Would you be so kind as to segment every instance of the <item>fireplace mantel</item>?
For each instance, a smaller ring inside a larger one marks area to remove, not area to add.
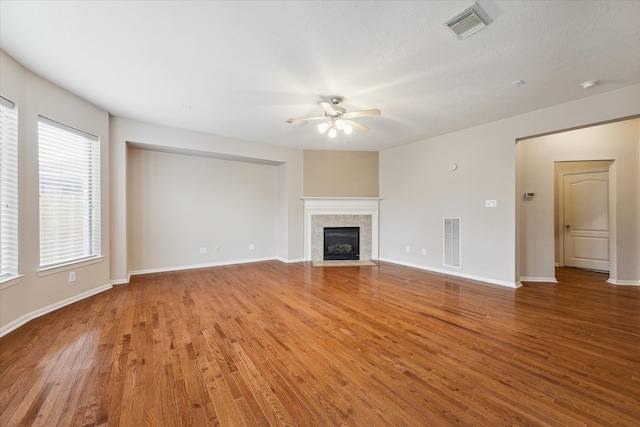
[[[314,259],[314,245],[322,245],[322,242],[314,242],[313,237],[313,216],[320,216],[327,218],[345,216],[347,223],[342,222],[342,225],[347,225],[360,226],[359,223],[348,224],[349,218],[355,218],[370,217],[370,254],[367,256],[372,260],[378,260],[378,241],[379,203],[382,198],[378,197],[302,197],[304,204],[304,251],[305,261],[319,261],[319,259]]]

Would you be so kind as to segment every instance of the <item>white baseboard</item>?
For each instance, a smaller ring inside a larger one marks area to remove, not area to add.
[[[622,280],[608,279],[607,282],[608,283],[616,285],[633,286],[640,286],[640,281],[636,280]]]
[[[229,261],[214,263],[168,267],[153,269],[137,270],[129,272],[127,279],[116,279],[112,281],[112,285],[120,285],[129,283],[132,275],[139,275],[175,271],[222,266],[226,266],[231,265],[265,261],[276,260],[285,263],[292,263],[303,262],[304,258],[289,260],[279,257],[267,257],[263,258]]]
[[[280,257],[278,257],[275,259],[281,262],[289,264],[290,263],[294,263],[303,262],[305,261],[304,258],[295,259],[291,259],[291,260]]]
[[[422,270],[453,276],[487,283],[511,288],[518,288],[522,285],[519,283],[502,281],[489,278],[462,273],[458,273],[453,271],[441,269],[434,268],[416,264],[403,262],[384,258],[379,258],[379,261],[387,262],[397,264]]]
[[[166,267],[151,269],[129,271],[129,278],[134,275],[141,275],[146,274],[168,272],[213,267],[233,265],[275,260],[278,258],[272,257],[266,257],[264,258],[260,258],[240,260],[227,261],[212,263],[190,265]]]
[[[519,282],[531,282],[558,283],[558,282],[555,277],[521,277]]]
[[[102,292],[112,288],[112,284],[110,283],[74,296],[26,314],[4,326],[0,330],[0,338],[11,332],[30,321],[34,319],[71,304]]]
[[[116,279],[111,281],[112,285],[119,285],[128,284],[131,276],[130,273],[126,279]]]

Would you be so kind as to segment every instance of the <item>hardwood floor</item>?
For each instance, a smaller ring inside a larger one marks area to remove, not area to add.
[[[557,272],[559,284],[528,284],[517,290],[448,277],[386,263],[371,267],[313,267],[308,263],[286,265],[277,261],[133,277],[131,282],[36,319],[0,339],[0,425],[93,426],[269,425],[320,426],[535,425],[640,425],[640,288],[608,285],[604,274],[562,269]]]

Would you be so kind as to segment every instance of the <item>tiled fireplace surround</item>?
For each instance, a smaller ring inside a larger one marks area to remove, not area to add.
[[[323,261],[323,227],[360,227],[360,261],[378,260],[378,244],[379,202],[381,198],[362,197],[353,198],[303,197],[304,205],[304,249],[305,261]]]

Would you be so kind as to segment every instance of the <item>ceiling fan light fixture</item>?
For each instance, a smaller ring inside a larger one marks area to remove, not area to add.
[[[352,134],[353,130],[360,132],[367,132],[369,128],[351,119],[372,116],[380,116],[382,111],[375,109],[347,112],[345,108],[338,105],[343,100],[342,97],[335,96],[331,98],[331,103],[323,101],[319,103],[324,111],[324,116],[293,118],[288,119],[286,123],[296,123],[301,122],[305,123],[312,120],[319,120],[320,122],[317,127],[318,131],[322,134],[328,133],[330,138],[336,138],[339,132],[337,131],[342,131],[347,136]]]

